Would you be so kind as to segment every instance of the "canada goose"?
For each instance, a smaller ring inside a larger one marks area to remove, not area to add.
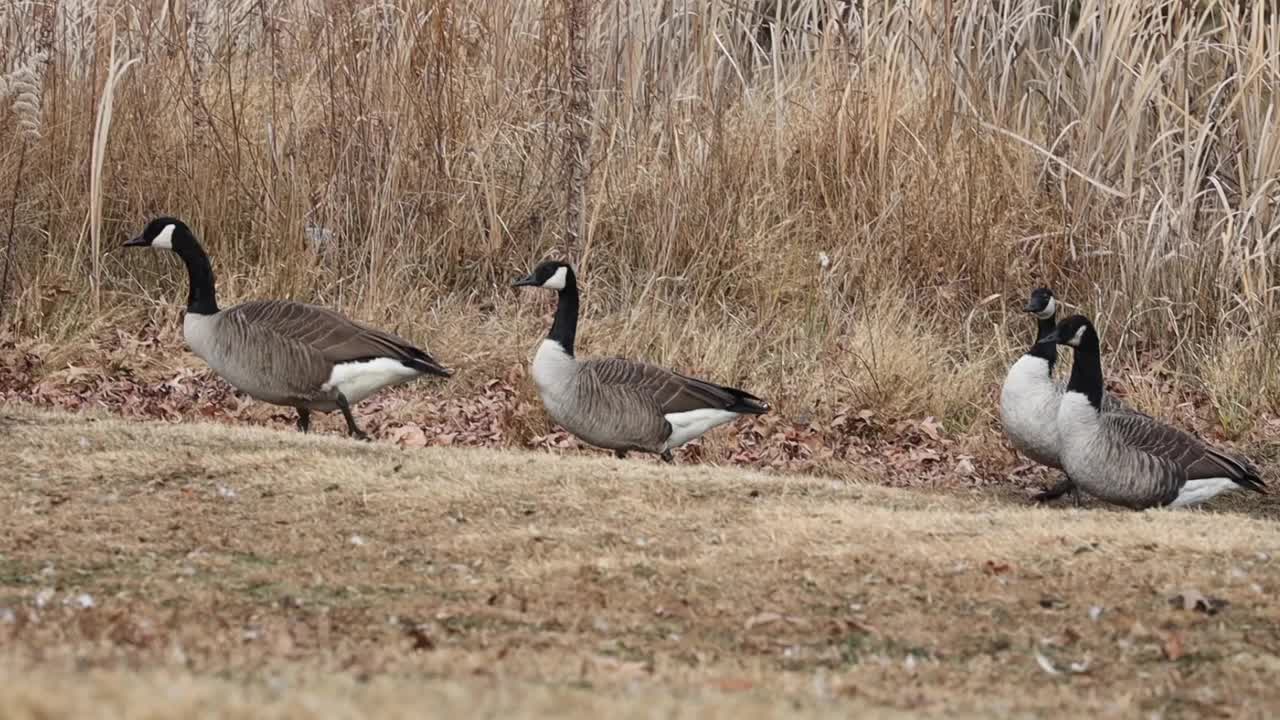
[[[1029,458],[1047,467],[1060,469],[1057,415],[1064,388],[1062,382],[1052,379],[1057,357],[1057,348],[1054,344],[1040,342],[1055,331],[1058,301],[1050,288],[1041,287],[1033,290],[1023,310],[1037,319],[1037,334],[1035,342],[1009,369],[1001,389],[1000,412],[1003,428],[1012,445]],[[1077,505],[1080,495],[1067,475],[1052,487],[1036,495],[1033,499],[1037,502],[1051,501],[1071,491]],[[1102,408],[1107,412],[1138,412],[1111,394],[1104,392]]]
[[[768,403],[742,390],[721,386],[650,365],[621,358],[577,360],[574,351],[579,305],[579,294],[574,270],[566,263],[546,260],[529,275],[514,282],[513,286],[539,287],[558,291],[558,304],[549,334],[539,345],[530,371],[550,418],[576,436],[591,445],[613,450],[620,459],[632,450],[659,454],[665,462],[672,462],[672,450],[743,414],[759,415],[769,411]]]
[[[260,401],[297,408],[299,429],[305,433],[310,427],[310,412],[341,410],[352,438],[369,439],[356,423],[350,407],[381,389],[427,375],[448,377],[453,373],[436,362],[431,356],[395,335],[369,327],[325,308],[286,300],[262,300],[246,302],[224,310],[217,306],[213,273],[208,256],[187,226],[177,218],[162,217],[151,220],[141,235],[124,243],[124,247],[148,247],[171,250],[183,260],[189,275],[189,291],[183,330],[188,347],[231,385]]]
[[[1072,480],[1086,491],[1106,501],[1136,509],[1158,506],[1184,506],[1203,502],[1224,491],[1243,487],[1264,494],[1266,488],[1255,467],[1246,460],[1210,447],[1192,435],[1140,414],[1108,412],[1102,408],[1103,382],[1099,336],[1089,319],[1077,314],[1062,321],[1043,342],[1069,345],[1076,353],[1067,388],[1058,409],[1061,464]]]

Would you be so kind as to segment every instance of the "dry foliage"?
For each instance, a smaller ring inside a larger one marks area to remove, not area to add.
[[[1267,3],[1053,0],[857,3],[842,0],[593,2],[581,38],[589,65],[589,99],[569,80],[565,1],[173,2],[154,0],[17,0],[0,9],[0,71],[6,91],[0,124],[0,213],[15,229],[4,321],[19,336],[60,348],[80,347],[105,334],[173,323],[184,277],[171,259],[113,252],[115,241],[161,211],[187,217],[212,251],[224,301],[279,295],[324,303],[422,339],[469,375],[472,390],[519,360],[543,328],[542,318],[517,307],[505,284],[560,246],[565,201],[586,169],[579,262],[587,283],[583,351],[640,356],[757,390],[788,414],[824,417],[870,410],[882,417],[939,417],[948,428],[985,430],[992,416],[990,386],[1031,332],[1015,309],[1033,284],[1048,283],[1102,321],[1113,367],[1163,374],[1147,383],[1156,411],[1168,412],[1188,398],[1155,392],[1168,377],[1211,402],[1200,420],[1236,436],[1252,434],[1280,399],[1275,282],[1280,137],[1274,105],[1280,62],[1276,18]]]
[[[1280,506],[1239,497],[1215,505],[1226,512],[1042,510],[1011,504],[989,493],[928,493],[756,471],[478,449],[415,449],[209,424],[169,424],[17,409],[0,413],[1,506],[10,509],[0,529],[0,703],[7,717],[217,715],[221,717],[444,717],[488,711],[506,717],[652,717],[827,717],[861,710],[883,718],[906,712],[980,717],[1269,715],[1279,700],[1280,620],[1273,598],[1280,587]]]

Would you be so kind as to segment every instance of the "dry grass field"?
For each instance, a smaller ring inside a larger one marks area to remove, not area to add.
[[[94,717],[659,717],[894,717],[907,714],[965,716],[1266,717],[1280,704],[1280,608],[1280,504],[1224,502],[1205,512],[1039,509],[994,493],[901,491],[849,480],[532,452],[444,448],[407,450],[332,437],[204,424],[168,424],[10,408],[0,414],[1,505],[9,510],[0,531],[0,712],[5,718]]]
[[[1110,389],[1151,414],[1251,455],[1280,486],[1280,23],[1273,3],[1226,0],[9,0],[0,3],[0,717],[700,717],[951,716],[1272,717],[1280,705],[1280,538],[1277,496],[1221,499],[1206,511],[1136,513],[1027,505],[1029,493],[1054,478],[1008,451],[995,407],[1001,376],[1033,336],[1021,305],[1042,284],[1099,323]],[[292,432],[292,413],[236,395],[183,347],[180,307],[187,279],[173,256],[117,248],[157,214],[182,216],[210,250],[223,307],[254,298],[290,298],[322,304],[411,338],[458,372],[452,380],[397,387],[356,408],[375,444],[348,443],[328,416],[308,438]],[[579,353],[636,357],[756,392],[776,410],[717,431],[681,450],[675,467],[583,450],[547,420],[526,374],[530,351],[550,323],[549,293],[513,293],[508,283],[548,256],[572,259],[584,285]]]

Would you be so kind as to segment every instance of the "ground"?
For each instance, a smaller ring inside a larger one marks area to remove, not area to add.
[[[1272,600],[1280,581],[1280,506],[1269,498],[1240,496],[1201,511],[1128,511],[1031,507],[1014,493],[898,490],[864,482],[590,455],[460,448],[408,449],[340,437],[218,424],[137,422],[88,413],[70,414],[12,406],[0,412],[0,505],[9,509],[0,536],[0,701],[8,717],[185,715],[198,711],[228,717],[445,717],[467,710],[508,717],[718,717],[948,714],[1155,716],[1264,716],[1280,702],[1280,613]]]

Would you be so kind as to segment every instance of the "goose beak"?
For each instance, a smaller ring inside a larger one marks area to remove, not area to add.
[[[516,280],[512,283],[512,287],[533,286],[537,286],[541,284],[531,275],[523,277]]]
[[[130,239],[123,243],[122,247],[143,247],[149,245],[149,241],[143,236],[140,236]]]
[[[1034,300],[1029,302],[1023,307],[1024,312],[1031,313],[1037,313],[1043,311],[1045,307],[1045,304]]]

